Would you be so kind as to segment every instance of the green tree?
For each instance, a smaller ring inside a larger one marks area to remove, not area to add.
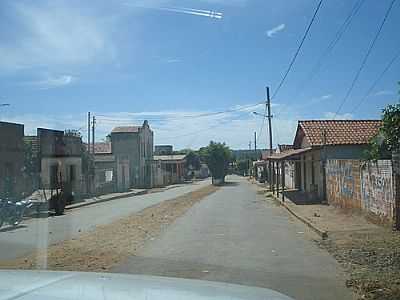
[[[200,148],[199,152],[202,159],[208,166],[213,177],[211,178],[221,180],[223,183],[228,172],[230,160],[231,160],[231,152],[228,146],[224,143],[219,143],[211,141],[207,147]]]
[[[368,149],[365,153],[365,158],[369,160],[386,159],[390,158],[392,152],[400,151],[400,103],[389,105],[383,109],[382,114],[382,126],[378,133],[375,137],[371,139],[370,144]]]
[[[390,151],[395,151],[400,150],[400,103],[392,105],[388,105],[383,111],[382,120],[383,123],[381,131],[384,137],[384,141],[387,145]]]
[[[190,151],[186,156],[186,164],[189,170],[190,169],[199,170],[201,165],[200,161],[200,157],[199,156],[196,152],[192,151]]]
[[[249,169],[249,160],[245,159],[240,159],[242,160],[238,160],[236,164],[236,169],[242,176],[245,173],[247,173]]]

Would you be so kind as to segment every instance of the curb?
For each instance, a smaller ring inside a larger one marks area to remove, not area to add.
[[[138,192],[133,192],[128,194],[115,196],[108,198],[104,199],[100,199],[96,201],[88,202],[84,202],[70,205],[65,207],[65,210],[69,210],[83,207],[96,204],[110,201],[128,197],[137,196],[147,194],[149,190],[146,190]]]
[[[314,231],[323,239],[327,239],[328,237],[328,231],[323,230],[321,229],[317,226],[304,217],[297,213],[284,202],[274,196],[271,196],[276,200],[283,206],[294,216],[305,224]]]

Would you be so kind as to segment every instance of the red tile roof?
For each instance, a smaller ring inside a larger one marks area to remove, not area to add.
[[[373,138],[378,132],[382,124],[381,120],[310,120],[306,121],[299,121],[295,139],[295,144],[298,148],[301,142],[301,138],[304,134],[311,146],[318,146],[323,145],[323,132],[325,129],[326,135],[326,145],[356,145],[367,144],[371,138]]]
[[[112,131],[111,133],[136,133],[140,131],[141,126],[121,126],[119,127],[115,127]]]

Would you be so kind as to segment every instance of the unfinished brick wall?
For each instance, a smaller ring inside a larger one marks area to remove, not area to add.
[[[361,186],[360,173],[360,161],[356,160],[328,160],[326,164],[326,168],[327,200],[329,204],[341,207],[341,208],[358,209],[362,208]]]

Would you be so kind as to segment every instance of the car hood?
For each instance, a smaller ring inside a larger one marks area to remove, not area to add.
[[[236,300],[290,300],[290,298],[274,291],[267,289],[251,287],[206,281],[136,275],[101,273],[64,272],[42,271],[19,271],[1,270],[0,275],[0,300],[9,300],[13,299],[24,300],[38,299],[43,300],[55,299],[62,300],[78,299],[83,300],[114,299],[123,300],[127,299],[144,300],[156,300],[160,299],[167,300],[174,299],[207,300],[211,299]]]

